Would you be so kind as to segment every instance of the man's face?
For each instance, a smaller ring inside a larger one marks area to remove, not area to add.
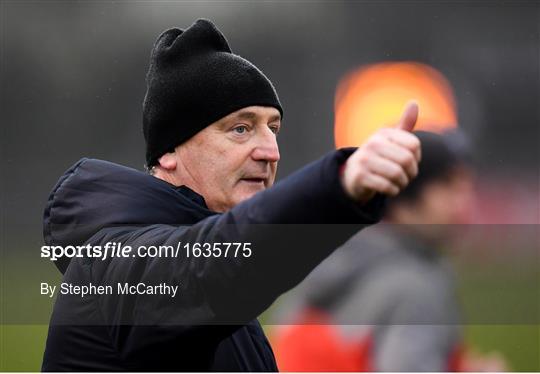
[[[176,171],[178,180],[203,196],[209,208],[214,211],[223,212],[230,209],[241,202],[251,197],[256,193],[270,187],[274,182],[277,169],[277,163],[280,157],[276,137],[281,125],[281,119],[279,111],[273,107],[251,106],[242,109],[230,114],[207,127],[186,142],[176,148],[175,153],[178,164]]]
[[[421,192],[418,204],[419,217],[423,218],[424,223],[445,225],[462,224],[466,224],[471,211],[473,187],[470,171],[463,167],[456,167],[446,178],[428,183]]]

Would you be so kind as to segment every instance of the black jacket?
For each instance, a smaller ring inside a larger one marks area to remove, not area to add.
[[[103,245],[108,242],[115,242],[135,248],[141,245],[175,245],[179,242],[252,242],[252,256],[248,258],[206,258],[202,257],[154,258],[143,257],[102,259],[85,257],[59,260],[56,264],[64,274],[63,282],[78,285],[136,284],[141,281],[151,285],[161,282],[180,285],[177,297],[151,296],[58,295],[52,315],[42,369],[46,371],[147,371],[277,371],[271,348],[256,318],[281,294],[296,285],[319,263],[363,225],[374,223],[380,218],[382,198],[373,199],[367,206],[360,208],[346,196],[339,182],[339,169],[353,149],[333,152],[221,215],[208,210],[202,197],[185,187],[178,188],[156,178],[135,170],[99,160],[83,159],[68,170],[53,189],[44,213],[44,236],[46,245]],[[334,225],[332,231],[318,229],[317,224],[353,224]]]

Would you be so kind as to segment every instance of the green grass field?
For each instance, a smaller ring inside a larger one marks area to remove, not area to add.
[[[540,371],[540,325],[472,325],[465,328],[467,344],[480,352],[498,351],[503,354],[508,361],[511,370],[518,371],[528,371],[535,372]],[[47,333],[47,325],[5,325],[0,327],[0,371],[40,371],[41,362]]]
[[[48,325],[2,325],[0,328],[0,371],[40,371],[43,354],[47,333]]]

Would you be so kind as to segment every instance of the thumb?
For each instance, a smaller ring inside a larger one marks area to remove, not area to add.
[[[410,132],[412,132],[415,126],[418,116],[419,109],[418,108],[418,104],[414,101],[410,101],[406,105],[401,118],[396,128]]]

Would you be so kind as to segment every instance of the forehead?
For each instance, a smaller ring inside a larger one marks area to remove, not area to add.
[[[224,117],[217,122],[228,122],[238,120],[249,120],[255,122],[277,122],[281,120],[281,116],[279,111],[275,107],[257,106],[249,106],[236,111]]]

